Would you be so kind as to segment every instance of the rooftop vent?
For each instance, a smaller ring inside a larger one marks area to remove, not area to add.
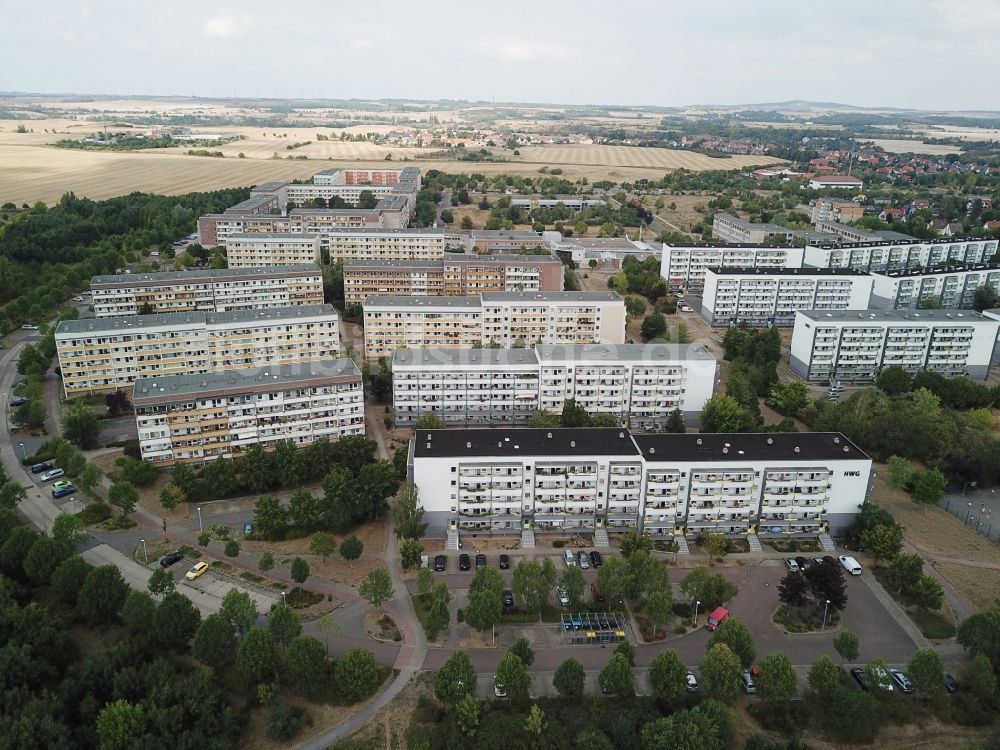
[[[620,431],[619,433],[619,437],[620,439],[624,439],[625,438],[625,434],[624,431]]]
[[[794,451],[796,453],[800,453],[800,448],[799,446],[795,446]]]
[[[724,454],[728,454],[729,450],[728,446],[724,446],[722,451]]]
[[[837,436],[836,435],[833,439],[833,441],[835,444],[839,444],[840,442],[840,438]]]
[[[845,445],[844,447],[843,445],[843,452],[845,452],[846,453],[850,451],[849,446]]]
[[[767,442],[768,445],[773,445],[773,439],[772,437],[768,437],[766,442]]]
[[[432,445],[428,442],[426,445],[426,449],[429,450],[430,450],[431,446]]]
[[[547,438],[550,439],[552,439],[553,436],[551,432],[548,432],[547,434]]]
[[[655,447],[650,447],[649,452],[650,455],[655,454]]]
[[[471,449],[472,445],[472,443],[470,442],[466,442],[466,447],[467,449]]]
[[[571,441],[570,446],[570,447],[575,449],[576,447],[576,445],[575,441]]]
[[[699,437],[696,441],[697,445],[702,445],[703,443],[703,442],[702,438]]]

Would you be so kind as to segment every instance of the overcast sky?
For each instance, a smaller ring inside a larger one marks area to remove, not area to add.
[[[285,2],[254,0],[49,0],[17,3],[0,22],[0,90],[135,95],[255,96],[285,98],[399,98],[664,105],[753,103],[795,99],[931,109],[1000,109],[994,46],[1000,29],[1000,0],[843,0],[834,4],[802,0],[537,0],[529,2],[454,0],[312,0]]]

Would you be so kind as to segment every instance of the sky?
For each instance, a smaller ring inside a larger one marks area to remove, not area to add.
[[[623,0],[536,0],[530,3],[457,1],[329,0],[284,3],[255,0],[48,0],[22,3],[0,23],[0,90],[18,92],[223,97],[452,99],[573,104],[681,105],[758,103],[799,99],[870,106],[949,110],[1000,109],[1000,86],[996,85],[994,44],[1000,29],[999,0],[842,0],[834,4],[803,0]]]

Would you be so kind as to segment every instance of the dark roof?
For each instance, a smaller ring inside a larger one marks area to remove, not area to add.
[[[787,461],[792,460],[827,461],[837,459],[868,459],[867,455],[841,433],[717,433],[683,434],[664,433],[635,435],[634,439],[646,460],[663,461],[738,461],[742,459],[750,461]]]
[[[872,271],[873,275],[895,278],[904,278],[908,277],[941,275],[955,273],[982,271],[995,271],[1000,269],[1000,263],[977,263],[973,264],[956,264],[939,267],[928,267],[882,271]]]
[[[721,275],[787,276],[793,276],[797,275],[808,276],[868,276],[868,272],[847,268],[827,268],[813,267],[791,268],[751,267],[710,267],[705,270]]]
[[[637,456],[638,451],[628,430],[613,428],[515,428],[418,430],[415,434],[415,457],[456,457],[460,456],[502,458],[506,456],[513,458],[524,456],[564,456],[568,457],[598,455]]]

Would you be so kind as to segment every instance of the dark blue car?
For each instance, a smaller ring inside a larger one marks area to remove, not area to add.
[[[51,493],[53,498],[61,498],[72,494],[76,492],[76,488],[72,486],[64,487],[54,488]]]

